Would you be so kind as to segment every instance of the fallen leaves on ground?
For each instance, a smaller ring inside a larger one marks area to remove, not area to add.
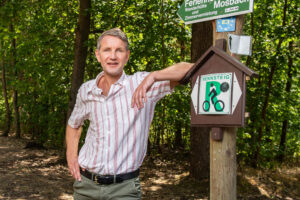
[[[69,173],[64,159],[63,152],[56,150],[29,148],[25,148],[29,140],[21,139],[16,139],[12,137],[0,137],[0,199],[31,200],[49,199],[50,200],[72,200],[72,188],[73,180]],[[141,184],[143,192],[143,199],[148,200],[152,200],[157,199],[161,200],[166,199],[182,200],[189,199],[208,199],[209,191],[209,179],[198,181],[189,176],[189,167],[188,156],[178,152],[168,151],[160,155],[147,156],[141,168]],[[297,200],[300,195],[300,167],[282,167],[275,170],[260,170],[244,167],[238,171],[237,185],[237,199],[255,200],[272,199]]]

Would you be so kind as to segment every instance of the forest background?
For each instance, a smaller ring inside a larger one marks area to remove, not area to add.
[[[7,137],[10,131],[17,137],[29,137],[37,144],[46,148],[64,149],[64,142],[66,123],[74,104],[77,91],[82,82],[95,78],[101,68],[94,55],[97,39],[103,31],[117,26],[129,35],[131,56],[125,70],[130,75],[141,70],[150,71],[162,69],[174,63],[182,61],[195,62],[191,55],[201,43],[193,43],[196,31],[200,27],[202,32],[208,36],[212,34],[210,28],[206,29],[201,26],[191,25],[185,26],[176,13],[183,1],[179,0],[114,0],[106,1],[84,0],[77,1],[67,0],[51,0],[47,1],[29,0],[0,0],[0,68],[1,72],[0,117],[0,128]],[[299,4],[292,0],[256,0],[254,6],[254,13],[245,15],[244,34],[253,36],[253,56],[242,56],[242,62],[258,73],[260,77],[247,82],[247,106],[246,111],[250,113],[250,117],[246,119],[246,127],[238,129],[237,140],[237,156],[239,164],[271,168],[285,162],[299,163],[300,149],[300,126],[299,39]],[[193,147],[193,141],[197,141],[198,133],[190,127],[190,86],[179,86],[172,95],[165,98],[158,103],[150,132],[148,153],[158,154],[166,148],[188,153],[192,158],[198,155],[199,149]],[[86,122],[81,141],[82,145],[88,124]]]

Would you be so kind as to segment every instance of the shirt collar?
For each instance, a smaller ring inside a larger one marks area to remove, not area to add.
[[[97,76],[88,87],[88,92],[93,91],[91,90],[96,89],[100,90],[102,89],[98,88],[97,84],[102,76],[104,75],[104,74],[103,70],[102,72],[97,75]],[[121,76],[117,82],[112,85],[118,85],[123,86],[127,77],[127,76],[124,71],[123,71]]]

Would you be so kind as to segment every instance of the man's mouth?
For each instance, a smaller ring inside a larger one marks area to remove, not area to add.
[[[117,66],[119,64],[116,62],[115,62],[106,63],[110,66]]]

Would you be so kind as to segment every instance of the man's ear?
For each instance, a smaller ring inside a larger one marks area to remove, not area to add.
[[[95,54],[96,57],[99,63],[100,63],[100,54],[99,49],[96,49]]]
[[[126,64],[128,62],[130,55],[130,50],[128,50],[127,53],[127,59]]]

